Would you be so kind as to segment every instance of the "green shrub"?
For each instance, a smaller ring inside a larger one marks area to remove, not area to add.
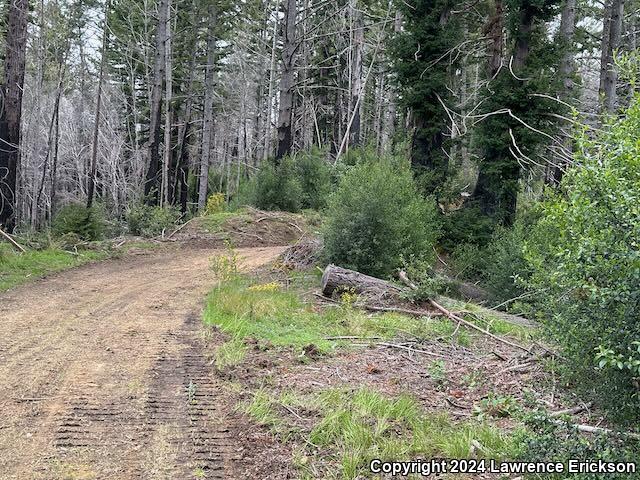
[[[540,414],[531,414],[525,420],[528,430],[517,435],[516,460],[531,462],[562,462],[566,466],[569,460],[617,462],[634,462],[640,453],[640,442],[619,436],[599,434],[587,436],[579,433],[576,428],[570,424],[564,424]],[[610,474],[584,473],[570,475],[570,479],[581,480],[611,480],[635,478],[632,474]],[[526,478],[545,480],[563,480],[567,478],[568,474],[548,474],[546,475],[532,475]]]
[[[220,192],[209,195],[204,212],[204,215],[213,215],[222,212],[225,208],[225,194]]]
[[[524,255],[525,242],[533,225],[524,219],[518,219],[512,228],[499,227],[494,234],[490,243],[486,249],[485,286],[496,301],[502,302],[522,296],[527,293],[527,283],[531,274],[531,270]]]
[[[165,230],[172,228],[177,222],[180,217],[180,212],[174,208],[153,207],[151,206],[142,205],[134,207],[130,210],[127,216],[127,221],[130,233],[134,235],[138,235],[146,237],[151,237],[159,235]]]
[[[302,208],[307,209],[320,210],[326,206],[327,200],[331,190],[331,169],[325,159],[322,151],[318,149],[314,149],[310,151],[298,154],[295,159],[296,174],[298,178],[302,191],[301,204]]]
[[[96,206],[88,210],[84,205],[78,204],[69,204],[59,210],[52,220],[52,233],[58,237],[73,233],[83,240],[87,240],[91,241],[100,239],[102,237],[105,223],[103,214]]]
[[[562,191],[548,199],[544,205],[544,216],[533,231],[533,237],[527,244],[525,254],[533,269],[531,287],[546,291],[539,299],[547,329],[561,345],[579,384],[598,393],[598,398],[611,406],[611,412],[630,420],[637,419],[640,411],[638,379],[631,370],[616,368],[610,365],[599,366],[595,356],[600,346],[624,356],[634,349],[634,341],[640,340],[640,176],[640,143],[637,136],[640,129],[640,98],[636,97],[624,118],[608,125],[593,139],[581,138],[576,153],[578,166],[569,171],[562,182]]]
[[[470,243],[464,243],[455,247],[451,253],[448,263],[455,278],[459,279],[475,281],[481,280],[485,278],[485,272],[487,268],[487,262],[486,249]]]
[[[296,167],[293,159],[289,157],[285,157],[277,166],[273,161],[267,161],[263,162],[258,173],[254,178],[252,182],[252,203],[258,208],[265,210],[280,210],[294,212],[298,212],[302,206],[303,200],[303,194],[302,187],[296,173]]]
[[[386,160],[376,162],[361,163],[350,169],[343,177],[336,192],[330,197],[324,234],[325,255],[328,261],[372,275],[386,276],[402,265],[404,259],[412,258],[418,261],[432,257],[434,244],[439,232],[435,202],[431,200],[425,200],[418,192],[408,165],[394,164]]]
[[[443,216],[443,235],[440,244],[444,250],[450,252],[454,251],[456,247],[462,244],[472,244],[480,247],[484,247],[491,241],[492,235],[496,227],[496,221],[482,214],[479,208],[471,204],[460,209]]]

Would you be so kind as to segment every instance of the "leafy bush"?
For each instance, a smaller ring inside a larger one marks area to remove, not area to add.
[[[576,151],[579,165],[568,172],[562,183],[562,192],[549,198],[544,205],[544,217],[533,230],[533,237],[527,244],[526,256],[533,269],[531,287],[545,291],[544,298],[540,298],[547,329],[561,345],[573,371],[579,378],[579,384],[595,390],[601,400],[611,405],[611,412],[630,419],[636,418],[640,411],[638,380],[631,370],[604,365],[600,368],[595,357],[598,346],[625,355],[634,349],[633,342],[640,340],[640,248],[640,142],[636,139],[640,127],[640,98],[636,97],[625,117],[610,124],[593,140],[583,137]]]
[[[524,254],[525,243],[530,230],[533,226],[528,219],[523,218],[517,220],[512,228],[499,227],[494,234],[490,243],[486,249],[486,263],[484,273],[486,277],[485,285],[493,297],[498,301],[502,302],[522,296],[527,292],[527,283],[532,273]]]
[[[528,416],[525,420],[528,428],[527,432],[520,432],[518,436],[517,460],[532,462],[546,461],[567,463],[571,459],[586,461],[625,462],[634,462],[640,453],[640,446],[638,442],[620,436],[599,434],[587,437],[579,433],[575,427],[569,424],[560,423],[543,415],[536,413]],[[614,474],[583,473],[573,474],[569,478],[577,480],[614,480],[631,478],[630,474]],[[550,480],[564,480],[568,474],[562,474],[532,475],[531,478]]]
[[[482,214],[479,208],[471,204],[444,216],[443,221],[443,235],[441,243],[441,247],[445,250],[451,252],[458,246],[462,244],[472,244],[481,247],[485,246],[490,242],[496,226],[496,221]]]
[[[214,193],[208,197],[204,213],[206,215],[211,215],[222,212],[224,210],[225,202],[225,193]]]
[[[323,151],[316,149],[298,154],[295,159],[296,172],[302,190],[301,207],[307,209],[320,210],[326,206],[327,200],[331,190],[331,169],[325,160]]]
[[[130,210],[127,216],[127,221],[130,233],[134,235],[138,235],[146,237],[152,237],[161,234],[163,231],[172,227],[176,224],[180,216],[180,212],[174,208],[153,207],[153,206],[142,205],[134,207]]]
[[[425,200],[418,192],[408,165],[393,164],[389,161],[361,163],[350,169],[343,177],[336,192],[330,197],[324,234],[325,255],[329,261],[372,275],[383,276],[390,274],[403,263],[403,259],[423,260],[433,255],[433,246],[439,234],[436,208],[434,200]]]
[[[60,209],[60,210],[54,217],[52,223],[52,233],[56,236],[60,237],[68,234],[74,234],[83,240],[87,240],[91,241],[100,239],[103,234],[105,221],[102,213],[96,206],[88,210],[84,205],[78,204],[70,204]]]
[[[486,254],[486,249],[471,243],[464,243],[455,247],[452,252],[448,264],[456,278],[475,281],[484,279],[488,261]]]
[[[299,211],[303,203],[303,193],[301,183],[297,176],[296,167],[292,158],[286,157],[277,165],[272,161],[267,161],[263,162],[258,173],[254,178],[252,182],[252,203],[257,207],[264,210],[280,210],[294,212]]]

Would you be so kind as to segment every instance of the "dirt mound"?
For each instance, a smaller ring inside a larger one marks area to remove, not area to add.
[[[285,212],[268,212],[250,208],[238,213],[223,213],[212,216],[196,217],[181,228],[170,239],[181,242],[187,242],[191,245],[206,248],[213,248],[222,247],[228,243],[235,247],[245,248],[250,247],[273,246],[287,245],[297,241],[304,236],[307,231],[307,223],[303,216]]]

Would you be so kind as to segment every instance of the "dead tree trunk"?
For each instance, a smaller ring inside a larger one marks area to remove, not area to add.
[[[107,22],[109,13],[110,1],[108,0],[105,5],[104,20],[101,54],[101,58],[99,76],[97,89],[96,110],[93,128],[93,133],[92,148],[90,170],[88,177],[87,193],[87,209],[92,208],[94,197],[95,186],[97,170],[97,156],[99,136],[99,130],[101,110],[101,102],[105,71],[108,39],[108,27]]]
[[[621,42],[622,29],[624,9],[624,0],[613,0],[611,7],[611,13],[608,36],[608,40],[605,44],[604,32],[603,35],[603,64],[601,67],[601,73],[603,77],[601,80],[601,94],[603,97],[603,107],[605,111],[612,112],[615,110],[617,98],[616,92],[617,78],[617,71],[614,60],[614,54],[616,49],[620,46]]]
[[[149,163],[144,188],[145,201],[149,204],[156,204],[158,200],[158,185],[160,165],[160,144],[162,105],[162,91],[166,60],[167,24],[169,0],[160,0],[158,7],[158,21],[155,39],[155,57],[153,71],[153,81],[150,106],[150,121],[148,147],[148,159]]]
[[[214,120],[213,115],[214,82],[216,55],[216,38],[215,33],[217,12],[212,4],[209,11],[209,21],[207,43],[207,64],[205,74],[205,92],[204,117],[202,139],[202,146],[199,179],[198,198],[198,211],[202,211],[206,204],[208,185],[208,178],[212,146],[213,124]]]
[[[285,9],[284,22],[284,32],[282,62],[282,70],[280,84],[280,96],[279,113],[277,126],[278,136],[278,142],[275,160],[279,160],[291,152],[293,142],[292,119],[294,88],[294,78],[295,54],[297,49],[296,38],[297,0],[287,0]]]
[[[0,91],[4,105],[0,112],[0,226],[4,226],[8,233],[13,232],[16,222],[16,185],[20,143],[20,134],[22,99],[25,70],[25,61],[27,37],[28,9],[28,0],[13,0],[9,2],[7,14],[7,31],[5,39],[6,52],[4,66],[5,82]]]
[[[575,70],[574,35],[576,23],[576,6],[577,0],[566,0],[565,4],[562,11],[559,38],[562,44],[563,52],[560,64],[560,73],[563,81],[562,92],[562,97],[565,102],[571,102],[574,95],[574,80]],[[562,179],[567,161],[564,155],[556,156],[555,165],[551,166],[547,182],[553,185],[558,185]],[[565,150],[564,154],[572,151],[572,140],[570,135],[563,135],[563,145]],[[566,125],[565,128],[570,128],[570,125]]]
[[[352,38],[353,52],[352,56],[351,101],[350,103],[353,110],[353,119],[350,125],[348,123],[347,128],[349,132],[349,147],[356,147],[360,144],[361,130],[362,90],[363,55],[364,37],[364,30],[362,14],[358,9],[357,0],[352,0],[350,6],[352,17],[353,27]]]

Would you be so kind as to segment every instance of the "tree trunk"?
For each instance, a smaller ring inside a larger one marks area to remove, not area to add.
[[[171,31],[171,0],[167,0],[166,38],[165,51],[165,118],[164,141],[164,158],[162,172],[162,187],[161,204],[165,206],[169,206],[169,169],[172,158],[172,148],[171,144],[172,130],[172,112],[171,108],[173,84],[172,52]]]
[[[160,145],[162,102],[162,90],[165,73],[167,30],[166,32],[168,14],[169,0],[160,0],[158,7],[158,21],[155,38],[155,57],[153,71],[153,81],[150,104],[150,114],[148,149],[148,157],[149,163],[144,188],[145,202],[150,205],[157,204],[159,195],[158,188],[160,161]]]
[[[613,112],[616,107],[617,97],[616,93],[617,79],[617,68],[615,65],[614,54],[616,49],[620,47],[621,43],[621,39],[624,9],[624,0],[613,0],[611,7],[611,16],[609,30],[609,38],[606,47],[606,55],[603,55],[605,61],[601,68],[601,72],[604,76],[601,82],[604,110],[608,112]],[[603,52],[605,52],[605,44],[603,39]]]
[[[265,134],[264,143],[263,160],[268,159],[272,153],[272,121],[273,101],[275,85],[277,62],[277,49],[278,27],[277,12],[274,22],[272,36],[271,55],[270,60],[268,94],[265,118]],[[280,0],[276,1],[276,12],[279,11],[280,4]]]
[[[101,52],[101,60],[97,90],[96,109],[93,130],[93,137],[91,158],[90,171],[88,176],[87,197],[87,209],[91,208],[93,203],[97,170],[97,155],[99,135],[99,129],[101,110],[101,106],[102,90],[104,81],[106,61],[106,53],[108,41],[108,27],[107,23],[109,14],[110,0],[105,3],[104,21]]]
[[[502,0],[495,0],[495,9],[490,19],[488,24],[485,28],[489,39],[488,50],[488,75],[489,79],[495,78],[502,66],[504,51],[504,9]]]
[[[22,99],[25,71],[25,61],[27,38],[28,8],[28,0],[11,0],[8,6],[5,45],[6,49],[4,67],[5,81],[1,93],[5,103],[0,111],[0,225],[9,233],[13,232],[16,222],[16,183],[19,158]]]
[[[575,55],[574,50],[574,35],[576,23],[576,6],[577,0],[566,0],[562,10],[559,37],[563,51],[560,66],[560,74],[563,80],[562,91],[562,98],[565,102],[570,103],[574,96]],[[569,135],[564,135],[563,144],[565,151],[563,155],[556,156],[555,165],[551,165],[549,175],[547,182],[553,185],[558,185],[562,178],[567,162],[564,154],[569,154],[572,150],[572,140]],[[565,128],[570,128],[570,125],[565,125]]]
[[[215,32],[217,17],[217,12],[212,4],[209,10],[209,22],[207,42],[207,64],[205,74],[205,89],[204,118],[202,138],[202,146],[200,168],[198,196],[198,210],[203,211],[206,204],[208,189],[208,178],[211,155],[213,130],[214,114],[213,110],[216,52],[216,39]]]
[[[353,30],[352,34],[353,38],[352,43],[353,47],[351,81],[351,100],[350,104],[353,111],[353,118],[351,125],[347,125],[349,132],[349,147],[355,147],[360,144],[361,130],[362,90],[362,86],[364,31],[362,13],[358,9],[358,5],[357,0],[351,0],[350,7],[352,11],[352,26]]]
[[[284,31],[282,65],[282,70],[280,84],[280,99],[278,121],[277,125],[278,135],[278,143],[276,153],[276,160],[280,160],[291,152],[293,142],[292,119],[294,88],[294,78],[295,54],[297,49],[296,38],[297,0],[286,0],[286,4],[284,18]]]

